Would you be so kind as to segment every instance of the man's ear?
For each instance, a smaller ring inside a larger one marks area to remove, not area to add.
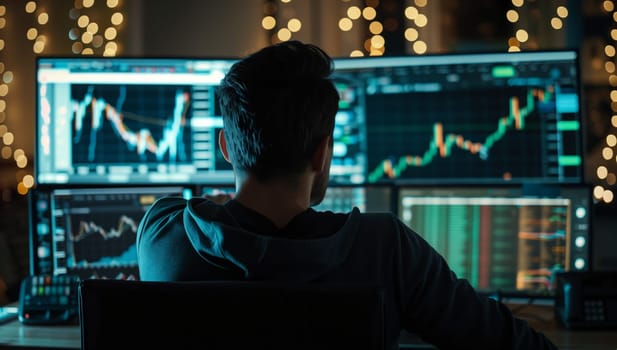
[[[311,162],[312,170],[316,172],[322,172],[326,166],[326,162],[329,160],[328,153],[330,149],[331,137],[332,136],[328,136],[323,138],[316,148],[312,156]]]
[[[227,162],[231,163],[229,157],[225,135],[223,129],[221,129],[219,133],[219,146],[222,154],[224,158]]]

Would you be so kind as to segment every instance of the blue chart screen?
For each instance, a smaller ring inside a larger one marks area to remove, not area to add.
[[[369,183],[391,182],[402,183],[520,183],[531,182],[554,183],[578,183],[582,181],[582,130],[580,108],[578,65],[576,52],[563,52],[486,54],[413,57],[395,57],[343,59],[337,61],[335,76],[341,91],[352,91],[343,96],[351,96],[347,109],[363,122],[362,130],[364,175],[363,181]]]
[[[128,188],[94,188],[37,190],[32,194],[31,213],[32,271],[36,274],[59,274],[72,273],[84,278],[100,278],[133,279],[138,278],[136,249],[135,242],[138,225],[146,210],[156,199],[166,196],[181,196],[186,198],[191,195],[182,187],[130,187]]]
[[[224,124],[218,106],[216,88],[234,60],[213,60],[136,58],[81,58],[39,58],[37,62],[38,113],[36,147],[37,151],[36,174],[37,182],[44,184],[108,184],[119,183],[148,184],[233,183],[233,173],[230,165],[222,158],[218,144],[218,134]]]
[[[191,88],[186,86],[110,85],[74,85],[71,92],[74,108],[73,137],[73,159],[75,164],[107,164],[149,162],[160,162],[166,164],[188,164],[192,159],[190,124],[191,120]]]

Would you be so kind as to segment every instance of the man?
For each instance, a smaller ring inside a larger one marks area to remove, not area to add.
[[[329,167],[332,156],[332,137],[339,96],[331,80],[332,62],[329,56],[316,46],[291,41],[264,48],[235,64],[222,81],[219,92],[224,126],[218,138],[224,157],[232,164],[236,178],[236,197],[226,202],[204,198],[165,198],[156,202],[144,217],[138,230],[137,243],[140,279],[147,280],[268,280],[319,283],[380,284],[385,292],[386,341],[395,345],[402,329],[417,333],[425,340],[441,348],[534,349],[553,349],[554,345],[522,321],[515,318],[503,304],[478,296],[467,281],[458,279],[438,253],[392,213],[360,213],[356,207],[349,213],[318,212],[310,208],[322,200],[329,180]]]

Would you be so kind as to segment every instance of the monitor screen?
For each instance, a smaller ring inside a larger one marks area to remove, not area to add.
[[[492,184],[513,183],[581,183],[583,179],[583,145],[578,56],[576,51],[460,54],[396,57],[372,57],[336,59],[334,79],[341,94],[340,110],[337,116],[337,133],[347,132],[348,136],[335,142],[332,175],[333,182],[371,183],[392,182],[403,184],[450,183]]]
[[[222,127],[222,120],[218,105],[215,88],[234,61],[229,59],[126,58],[78,57],[73,58],[39,57],[37,61],[37,94],[36,157],[35,170],[37,184],[162,184],[205,183],[228,183],[234,181],[231,167],[222,157],[218,147],[218,132]]]
[[[591,188],[582,185],[562,186],[460,187],[404,187],[399,190],[399,218],[423,237],[444,257],[457,275],[468,280],[477,289],[489,292],[504,291],[551,292],[554,273],[561,271],[583,271],[589,268],[589,245],[592,205]]]
[[[135,242],[137,227],[145,211],[155,200],[164,196],[181,196],[186,198],[192,196],[191,189],[180,187],[124,187],[118,188],[35,189],[30,192],[30,274],[74,274],[83,279],[94,278],[138,279],[137,259]]]

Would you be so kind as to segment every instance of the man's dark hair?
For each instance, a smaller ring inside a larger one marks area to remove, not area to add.
[[[235,63],[222,81],[218,90],[228,151],[230,160],[236,169],[254,174],[259,181],[266,181],[276,176],[293,174],[304,170],[308,165],[311,157],[320,141],[333,133],[335,115],[338,109],[339,94],[330,78],[333,68],[332,59],[322,50],[316,46],[295,41],[288,41],[264,48]]]

